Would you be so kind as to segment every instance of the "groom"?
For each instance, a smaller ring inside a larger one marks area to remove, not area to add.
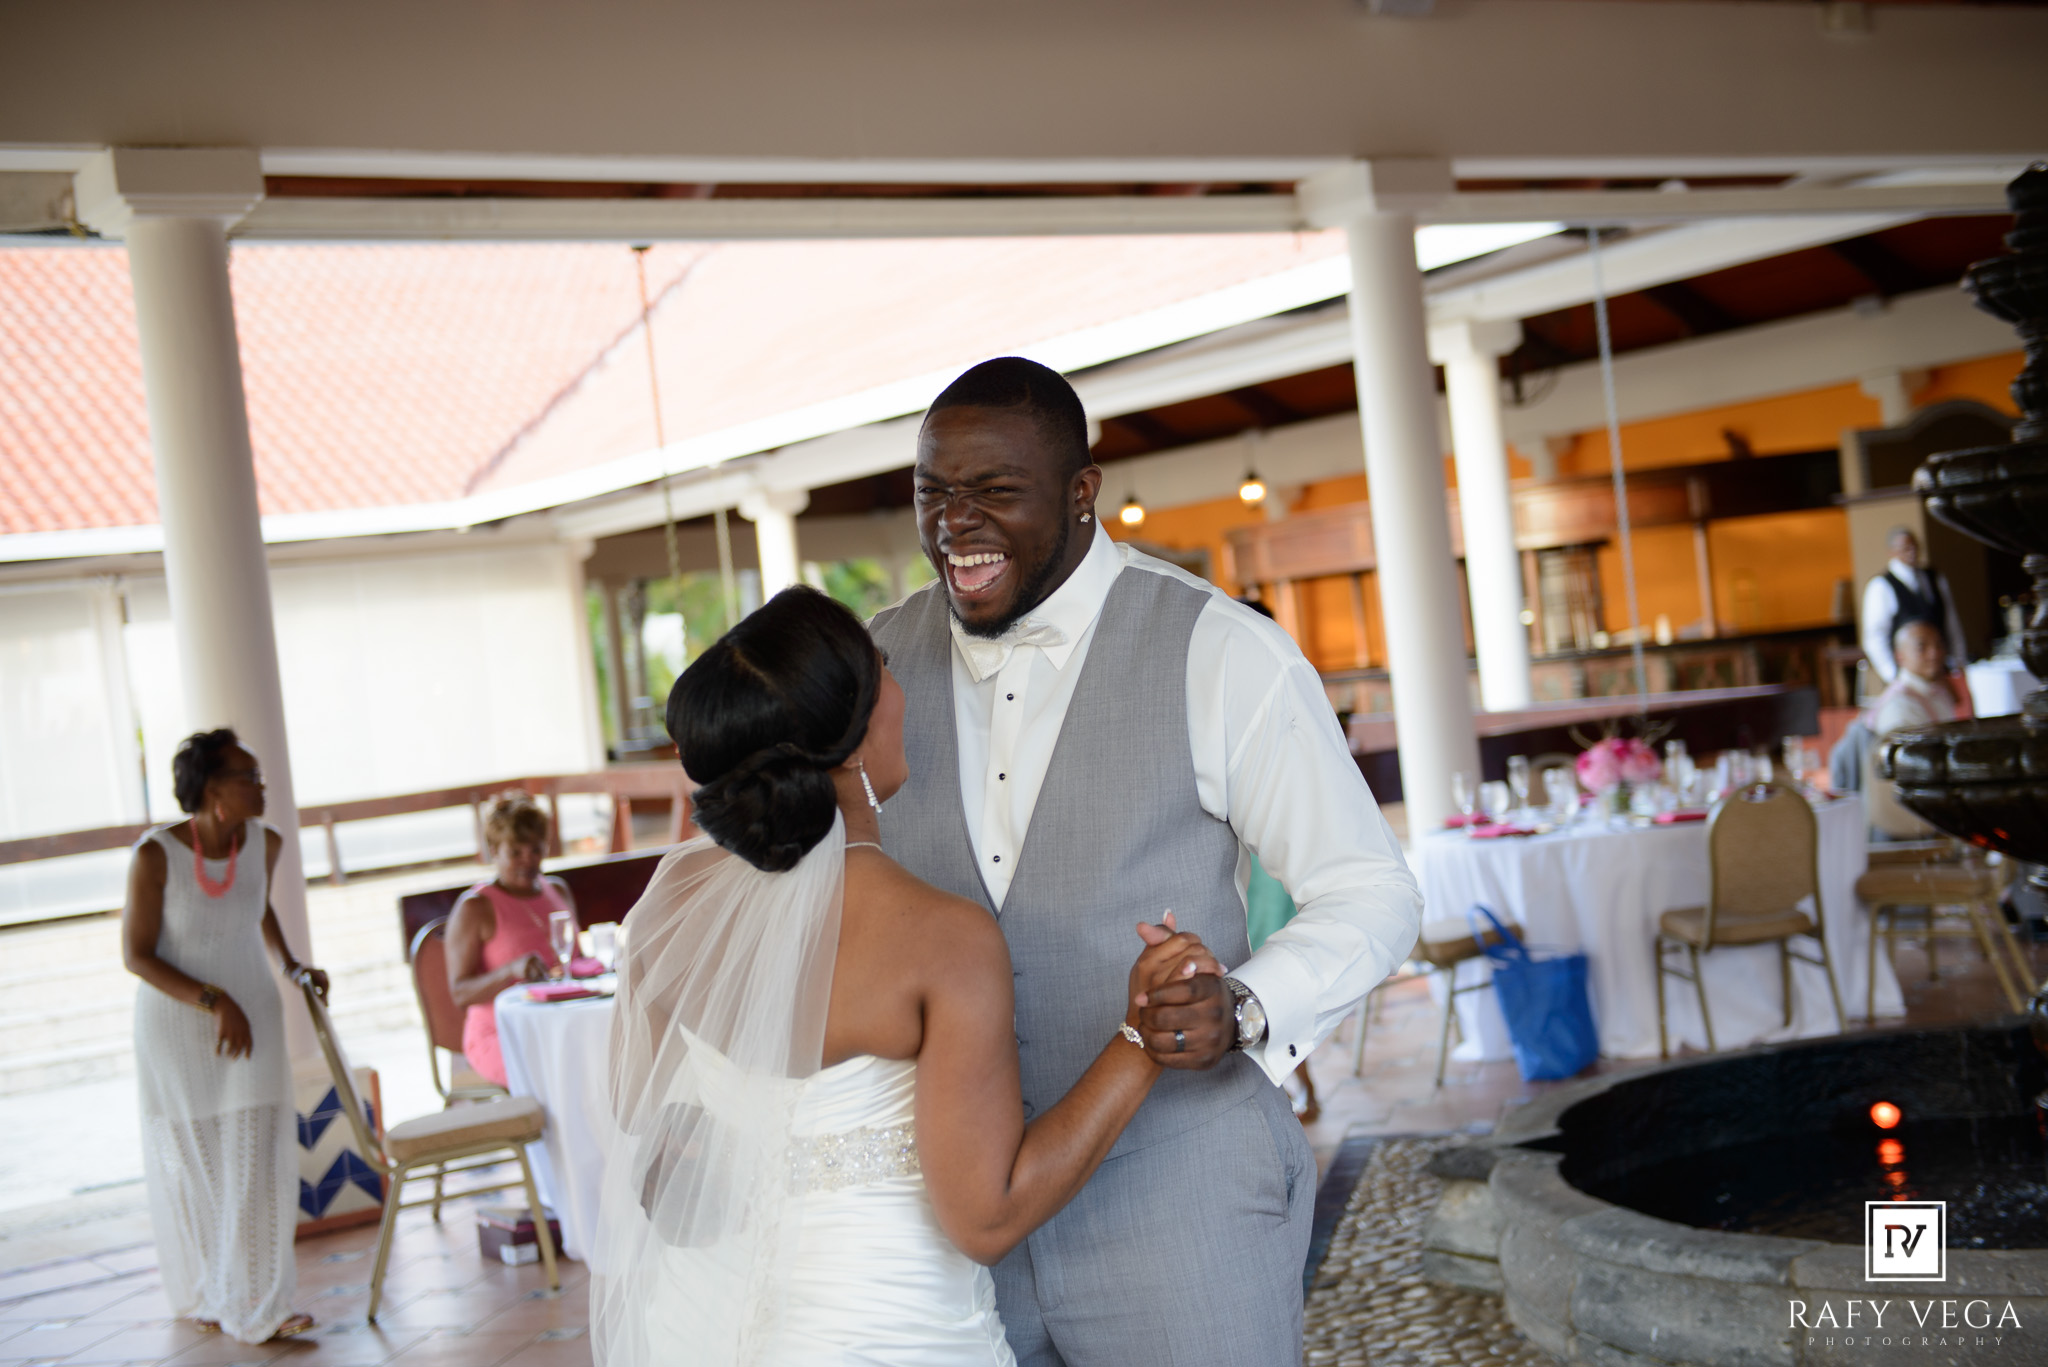
[[[941,578],[877,617],[872,628],[908,698],[904,734],[911,778],[881,817],[886,850],[919,878],[990,908],[1004,930],[1015,969],[1016,1023],[1026,1119],[1058,1101],[1118,1029],[1134,921],[1158,922],[1168,909],[1234,971],[1162,989],[1142,1015],[1144,1045],[1168,1071],[1082,1194],[996,1267],[999,1310],[1022,1367],[1273,1367],[1302,1360],[1302,1281],[1316,1180],[1314,1160],[1279,1083],[1409,951],[1421,919],[1419,890],[1353,761],[1314,671],[1283,631],[1195,576],[1110,541],[1094,515],[1102,472],[1091,462],[1081,402],[1058,372],[1015,357],[988,361],[962,374],[931,406],[919,436],[914,489],[922,548]],[[1253,956],[1248,952],[1244,892],[1251,854],[1286,887],[1300,911]]]

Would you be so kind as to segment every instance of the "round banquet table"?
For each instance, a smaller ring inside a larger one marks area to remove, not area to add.
[[[613,1002],[611,995],[552,1003],[529,1001],[524,986],[514,986],[496,997],[498,1033],[510,1092],[539,1100],[547,1112],[543,1139],[527,1148],[540,1198],[559,1218],[564,1254],[582,1261],[597,1219],[603,1167],[602,1142],[593,1122],[607,1111],[606,1089]],[[609,989],[612,978],[588,980],[590,985]]]
[[[1456,831],[1429,834],[1419,844],[1416,861],[1429,921],[1424,933],[1431,940],[1450,938],[1464,927],[1466,909],[1480,903],[1523,928],[1533,947],[1588,955],[1588,991],[1603,1055],[1623,1058],[1656,1057],[1658,1033],[1653,937],[1662,911],[1704,905],[1710,888],[1705,820],[1649,827],[1585,824],[1537,836],[1473,840]],[[1838,1028],[1822,969],[1794,961],[1794,1023],[1785,1027],[1777,945],[1717,948],[1701,960],[1719,1048],[1835,1033]],[[1867,866],[1867,831],[1861,802],[1848,798],[1817,806],[1819,876],[1825,936],[1844,1010],[1852,1021],[1865,1015],[1870,916],[1854,899],[1854,883]],[[1457,998],[1461,1042],[1454,1056],[1464,1060],[1512,1058],[1506,1026],[1493,992],[1471,992]],[[1696,989],[1685,980],[1666,978],[1667,1018],[1674,1050],[1682,1043],[1706,1047]],[[1882,954],[1877,964],[1877,1015],[1904,1015],[1903,997],[1889,962]],[[1489,981],[1488,961],[1481,957],[1458,966],[1458,986]],[[1431,986],[1439,1001],[1447,987],[1437,973]]]

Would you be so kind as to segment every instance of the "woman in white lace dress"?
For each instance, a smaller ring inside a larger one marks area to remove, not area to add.
[[[249,1344],[304,1333],[314,1320],[290,1308],[296,1289],[293,1245],[298,1189],[293,1103],[280,996],[265,955],[266,942],[293,981],[311,981],[324,995],[327,976],[295,960],[269,904],[269,883],[282,838],[261,822],[265,794],[257,761],[226,728],[190,736],[174,757],[174,789],[188,820],[154,828],[136,846],[123,916],[124,962],[139,977],[134,1034],[145,1172],[164,1290],[176,1313]]]

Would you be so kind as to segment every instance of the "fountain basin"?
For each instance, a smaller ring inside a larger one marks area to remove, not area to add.
[[[1468,1178],[1485,1171],[1485,1223],[1497,1232],[1498,1275],[1511,1320],[1539,1345],[1565,1362],[1599,1364],[2015,1363],[2048,1363],[2048,1163],[2032,1111],[2044,1068],[2021,1027],[1880,1033],[1765,1048],[1572,1084],[1510,1114],[1489,1142],[1490,1165],[1471,1155]],[[1950,1201],[1947,1277],[1940,1283],[1867,1282],[1860,1234],[1862,1202],[1898,1195]],[[1896,1130],[1877,1130],[1868,1113],[1877,1101],[1891,1101],[1904,1116]],[[1484,1266],[1466,1247],[1436,1256],[1439,1265]]]

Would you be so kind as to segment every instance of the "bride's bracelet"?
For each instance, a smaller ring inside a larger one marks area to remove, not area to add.
[[[1144,1048],[1144,1042],[1138,1031],[1127,1022],[1122,1022],[1118,1028],[1121,1036],[1142,1049]]]

